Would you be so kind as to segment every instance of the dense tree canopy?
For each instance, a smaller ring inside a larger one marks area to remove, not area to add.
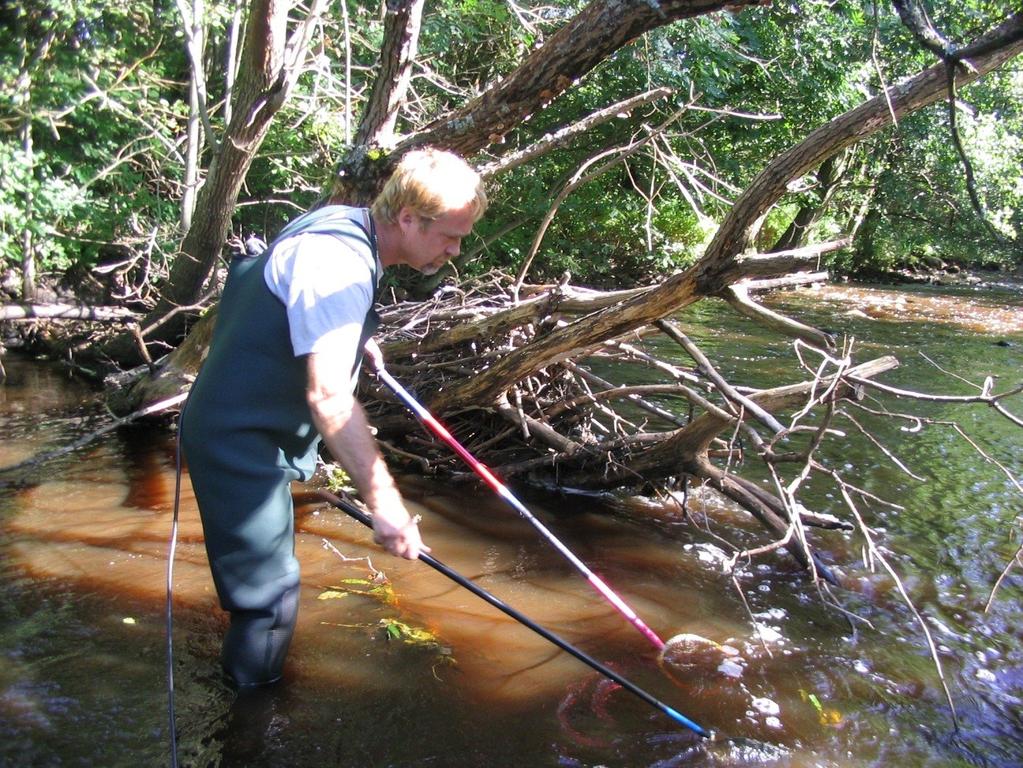
[[[461,274],[480,274],[495,266],[514,272],[526,255],[554,195],[595,157],[617,158],[594,183],[579,184],[565,197],[529,268],[532,279],[554,278],[568,268],[583,283],[621,286],[647,282],[697,259],[736,195],[770,158],[828,119],[934,60],[886,3],[788,2],[715,13],[652,28],[603,59],[551,103],[490,141],[473,160],[483,167],[599,110],[657,87],[670,91],[492,179],[495,205]],[[36,274],[69,275],[77,288],[94,283],[100,297],[149,308],[179,249],[189,189],[203,184],[238,97],[246,9],[225,3],[153,4],[123,10],[99,1],[65,5],[37,0],[6,6],[0,104],[0,261],[10,298],[18,298]],[[768,213],[757,243],[767,250],[803,210],[808,224],[801,243],[847,233],[862,220],[856,248],[834,257],[843,271],[888,268],[933,257],[968,263],[1001,264],[1018,261],[1023,191],[1019,165],[1023,81],[1019,68],[1007,68],[958,94],[957,127],[972,169],[983,216],[970,203],[962,162],[949,137],[948,105],[936,104],[845,153],[827,179],[810,174]],[[229,224],[233,234],[272,236],[283,220],[313,204],[331,182],[330,173],[351,147],[375,80],[386,28],[377,6],[351,3],[317,16],[293,75],[295,82],[251,161]],[[579,8],[574,2],[531,7],[487,0],[441,0],[426,5],[408,86],[387,143],[398,144],[507,76],[528,53],[548,44]],[[1001,20],[1007,9],[997,2],[934,4],[932,21],[947,39],[960,45]],[[294,37],[300,17],[292,15],[287,32]],[[190,44],[199,52],[192,67],[187,50]]]

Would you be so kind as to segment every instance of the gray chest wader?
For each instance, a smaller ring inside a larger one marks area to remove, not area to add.
[[[232,616],[222,651],[222,664],[229,677],[240,686],[263,685],[279,679],[298,615],[299,565],[294,555],[294,514],[290,485],[293,480],[308,480],[314,472],[319,441],[306,401],[306,357],[294,357],[285,306],[267,288],[262,273],[274,246],[261,255],[234,261],[221,300],[211,350],[192,389],[182,416],[181,438],[202,520],[207,553],[220,603]],[[332,235],[353,248],[338,247],[338,258],[365,258],[371,265],[375,292],[378,276],[372,236],[358,224],[324,209],[294,222],[281,237],[309,231]],[[379,319],[371,307],[363,326],[362,344],[374,333]],[[354,378],[361,361],[361,343],[353,374]]]

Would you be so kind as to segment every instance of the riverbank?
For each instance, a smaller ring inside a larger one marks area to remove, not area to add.
[[[912,268],[908,267],[889,271],[861,272],[837,282],[850,282],[859,284],[899,286],[910,285],[928,285],[955,288],[970,288],[980,290],[1003,291],[1023,291],[1023,265],[1013,268],[991,269],[965,268],[937,260],[933,264]]]

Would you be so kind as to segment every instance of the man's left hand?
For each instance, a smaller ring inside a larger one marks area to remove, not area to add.
[[[366,357],[375,371],[382,371],[384,368],[384,362],[382,353],[378,345],[372,337],[365,342],[364,351]]]

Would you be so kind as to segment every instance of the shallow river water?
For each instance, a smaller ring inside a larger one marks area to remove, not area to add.
[[[731,575],[722,572],[718,535],[747,547],[767,540],[743,515],[708,499],[708,522],[643,523],[582,498],[522,494],[531,508],[663,637],[693,633],[735,650],[734,655],[700,651],[660,666],[653,649],[509,508],[476,486],[407,478],[403,483],[435,556],[703,726],[729,738],[704,744],[668,718],[421,564],[396,560],[374,549],[364,528],[297,491],[297,550],[304,569],[300,620],[283,684],[267,695],[237,701],[218,676],[217,654],[224,620],[216,605],[186,472],[174,580],[174,678],[179,764],[191,766],[872,766],[1023,766],[1023,563],[1011,570],[985,612],[993,584],[1020,546],[1023,494],[949,426],[905,430],[863,414],[863,420],[917,479],[895,468],[876,447],[853,430],[826,450],[822,459],[853,474],[865,489],[904,508],[864,505],[863,512],[932,634],[957,713],[954,720],[920,626],[885,573],[865,569],[857,535],[814,532],[816,547],[859,586],[833,595],[843,610],[830,606],[784,556],[767,556]],[[135,426],[110,433],[84,448],[0,479],[0,766],[144,766],[170,764],[165,624],[165,569],[175,487],[174,431]],[[881,378],[894,386],[967,395],[990,374],[1001,392],[1023,379],[1023,305],[1018,294],[835,287],[776,294],[770,305],[857,340],[856,360],[894,353],[902,365]],[[95,393],[49,364],[6,356],[7,381],[0,385],[0,468],[65,444],[106,422]],[[707,301],[680,319],[712,360],[756,363],[764,384],[798,380],[792,346]],[[979,405],[955,414],[965,433],[1015,477],[1023,476],[1023,431]],[[819,511],[844,514],[840,499],[824,488],[802,500]],[[926,415],[950,421],[953,408],[935,403]],[[889,397],[893,411],[912,407]]]

